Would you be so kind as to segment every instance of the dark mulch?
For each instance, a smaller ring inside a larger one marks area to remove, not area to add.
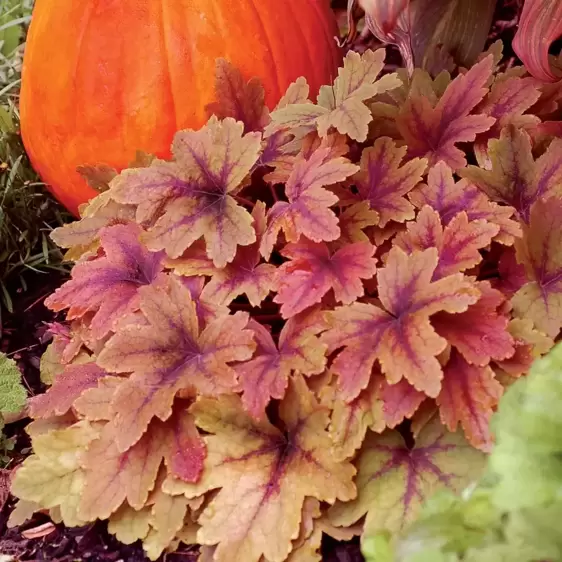
[[[107,531],[105,523],[97,523],[80,529],[69,529],[57,524],[54,531],[41,538],[27,539],[21,533],[49,522],[48,516],[39,514],[20,528],[7,529],[7,521],[15,502],[11,497],[0,511],[0,555],[12,555],[17,562],[45,561],[58,562],[148,562],[139,543],[129,546],[119,543]],[[0,350],[11,355],[19,363],[30,397],[46,390],[39,379],[39,360],[48,343],[46,335],[46,323],[58,319],[42,305],[44,298],[63,281],[55,275],[36,277],[25,293],[17,294],[14,300],[15,309],[13,314],[4,316],[0,337]],[[498,3],[488,44],[498,39],[503,39],[506,65],[513,65],[514,55],[510,45],[516,28],[518,10],[522,0],[505,0]],[[350,543],[340,543],[328,538],[322,545],[323,562],[363,562],[357,539]],[[25,427],[29,420],[21,420],[6,427],[7,436],[18,439],[8,469],[14,469],[29,453],[29,440],[25,432]],[[197,554],[192,547],[181,547],[177,552],[161,556],[160,562],[196,562]],[[400,58],[396,50],[390,49],[389,64],[400,64]],[[332,5],[339,10],[344,10],[348,0],[333,0]],[[357,49],[378,45],[375,39],[371,38]]]

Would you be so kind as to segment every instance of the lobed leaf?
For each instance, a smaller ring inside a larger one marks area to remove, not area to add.
[[[87,521],[80,512],[79,507],[85,487],[86,481],[85,473],[81,465],[81,458],[89,444],[97,437],[97,432],[88,422],[82,421],[63,429],[56,429],[32,437],[33,454],[25,459],[16,471],[12,483],[12,493],[26,502],[34,502],[45,509],[58,508],[63,522],[69,527],[84,525]]]
[[[145,287],[141,292],[140,307],[149,324],[128,324],[109,340],[96,361],[109,372],[132,373],[117,390],[113,403],[117,449],[123,452],[139,441],[153,416],[165,420],[171,415],[174,396],[183,389],[194,389],[202,395],[213,396],[233,390],[237,383],[236,372],[228,363],[250,359],[255,347],[252,332],[246,329],[248,314],[240,312],[212,320],[204,329],[200,328],[194,302],[188,289],[179,280],[169,277],[167,287]]]
[[[338,308],[330,314],[332,326],[322,337],[330,352],[343,348],[333,361],[332,369],[339,377],[339,390],[343,399],[352,400],[367,386],[375,360],[379,361],[383,373],[391,384],[397,383],[404,377],[418,390],[434,397],[439,394],[443,374],[437,356],[446,349],[447,342],[435,332],[430,323],[430,316],[440,311],[455,313],[463,312],[478,299],[479,291],[458,273],[432,282],[438,262],[438,251],[434,248],[407,254],[396,246],[389,252],[385,267],[378,271],[379,297],[383,308],[372,304],[358,303]]]
[[[439,313],[432,317],[432,324],[436,331],[460,352],[469,363],[484,367],[492,360],[506,360],[515,354],[514,340],[509,331],[509,317],[504,314],[505,297],[498,291],[492,288],[488,281],[481,281],[476,284],[481,294],[478,301],[470,306],[466,311],[458,314]]]
[[[162,269],[162,254],[148,251],[141,241],[141,228],[134,224],[110,226],[101,230],[99,235],[104,254],[94,259],[78,263],[73,269],[71,278],[45,300],[45,305],[55,311],[68,309],[67,316],[68,320],[84,317],[88,313],[93,313],[90,324],[92,335],[99,340],[113,330],[117,322],[125,315],[138,309],[139,301],[139,289],[156,281]]]
[[[246,410],[256,419],[264,419],[266,407],[272,398],[283,399],[291,372],[308,376],[322,373],[326,364],[326,346],[320,343],[316,335],[325,327],[320,314],[317,308],[296,315],[287,321],[279,335],[279,342],[276,346],[270,333],[266,328],[254,321],[250,321],[248,325],[253,331],[257,349],[254,357],[236,367],[242,391],[242,402]]]
[[[491,140],[488,146],[488,153],[491,163],[491,170],[470,166],[458,173],[474,184],[493,200],[500,202],[515,208],[522,220],[528,223],[532,205],[537,201],[561,194],[562,187],[562,160],[560,156],[562,149],[562,139],[554,139],[544,154],[535,160],[533,155],[530,137],[525,131],[509,126],[502,130],[500,138]]]
[[[370,534],[385,530],[396,532],[402,529],[416,517],[424,500],[440,489],[449,488],[454,491],[460,491],[474,478],[478,477],[484,465],[485,456],[469,445],[460,433],[450,433],[436,420],[425,426],[418,436],[414,448],[407,447],[399,432],[390,430],[380,435],[370,433],[364,443],[356,462],[358,470],[357,481],[358,497],[346,503],[339,502],[328,511],[329,520],[336,526],[349,526],[365,515],[364,534]]]
[[[493,239],[503,244],[512,245],[515,238],[521,237],[521,226],[511,218],[515,210],[511,207],[502,206],[490,201],[487,196],[474,185],[463,179],[457,182],[454,180],[451,168],[441,161],[429,169],[427,183],[422,183],[407,195],[414,205],[420,210],[425,204],[440,214],[442,225],[447,225],[459,212],[464,212],[470,221],[484,220],[499,227],[499,232]]]
[[[321,137],[326,136],[332,128],[360,142],[367,140],[368,125],[372,120],[371,113],[365,102],[377,95],[399,87],[401,83],[396,74],[390,74],[377,79],[384,66],[384,49],[374,51],[368,50],[361,55],[352,51],[348,52],[334,82],[333,86],[321,86],[317,100],[317,104],[303,103],[288,105],[272,112],[272,124],[265,129],[266,137],[281,129],[290,129],[302,127],[310,131],[317,130]]]
[[[332,253],[325,243],[316,243],[301,239],[299,243],[286,245],[280,253],[291,260],[281,265],[277,271],[277,293],[273,301],[282,305],[280,311],[283,318],[289,318],[318,303],[332,289],[336,301],[346,304],[351,304],[364,294],[363,280],[372,279],[376,271],[375,247],[368,242],[360,242],[345,246]]]
[[[76,400],[80,398],[88,389],[96,388],[100,380],[107,376],[107,373],[94,362],[81,363],[83,364],[69,365],[57,376],[52,385],[44,394],[37,395],[29,400],[30,414],[33,418],[48,418],[52,416],[60,416],[66,414],[73,406]]]
[[[389,221],[402,222],[414,218],[414,209],[412,205],[404,196],[414,189],[422,180],[422,175],[426,168],[427,160],[416,158],[402,165],[402,161],[406,154],[407,147],[398,147],[394,141],[386,136],[376,139],[373,147],[364,149],[361,156],[361,169],[354,177],[358,192],[358,197],[368,202],[371,209],[379,215],[379,226],[384,227]]]
[[[491,452],[493,442],[490,427],[490,421],[503,393],[503,386],[496,380],[493,370],[487,365],[481,366],[470,364],[459,352],[453,351],[449,360],[444,368],[444,376],[442,390],[436,400],[439,407],[441,421],[451,431],[456,431],[457,425],[461,424],[468,441],[475,447],[486,452]]]
[[[204,545],[218,545],[213,558],[218,562],[258,562],[262,556],[272,562],[284,562],[292,549],[291,540],[298,536],[304,500],[309,496],[332,504],[337,498],[346,501],[356,494],[353,482],[354,469],[350,463],[335,461],[330,452],[330,439],[325,429],[328,423],[326,411],[321,409],[301,378],[293,378],[280,408],[280,415],[286,427],[285,435],[267,421],[258,422],[242,413],[240,400],[234,396],[225,396],[218,399],[200,399],[192,409],[199,427],[210,434],[205,440],[209,454],[201,482],[192,488],[181,486],[190,497],[207,490],[220,489],[199,517],[200,529],[197,540]]]
[[[454,170],[466,167],[466,160],[462,151],[456,147],[456,143],[474,141],[477,135],[489,129],[495,122],[494,118],[484,115],[471,114],[477,105],[482,101],[488,90],[487,85],[492,73],[493,57],[489,55],[465,73],[460,75],[452,81],[434,108],[427,98],[413,91],[402,108],[397,118],[398,129],[408,146],[408,154],[409,158],[420,157],[427,158],[431,167],[441,160]]]
[[[217,117],[222,120],[230,118],[243,123],[245,133],[260,131],[269,123],[269,112],[265,104],[265,91],[259,78],[253,77],[246,83],[239,69],[233,66],[230,62],[223,58],[217,58],[216,62],[215,85],[215,95],[216,101],[206,107],[208,113]]]
[[[201,298],[218,305],[228,305],[238,296],[245,294],[252,305],[258,307],[274,287],[276,269],[274,265],[261,262],[259,247],[266,229],[265,205],[258,201],[252,212],[257,239],[255,243],[248,246],[239,247],[232,262],[221,268],[215,267],[213,263],[205,254],[203,248],[199,248],[194,252],[187,252],[181,257],[167,262],[178,274],[187,276],[198,275],[211,276],[210,280],[205,286],[201,293]]]
[[[499,227],[482,220],[469,221],[465,212],[460,212],[443,229],[439,214],[428,206],[423,206],[418,215],[416,221],[408,223],[406,231],[398,234],[394,241],[395,246],[401,248],[407,252],[419,251],[434,247],[439,251],[439,260],[433,276],[435,280],[470,269],[480,263],[482,259],[480,250],[489,246],[493,237],[499,232]]]
[[[522,241],[516,246],[518,260],[524,264],[529,281],[511,298],[516,316],[532,320],[537,328],[552,338],[556,338],[562,326],[562,255],[560,243],[562,236],[562,200],[558,198],[539,199],[530,210],[529,224],[524,227]]]
[[[256,236],[252,226],[251,215],[235,201],[232,193],[239,188],[255,164],[261,151],[261,135],[255,132],[244,134],[244,124],[231,118],[219,121],[214,117],[199,131],[188,130],[177,132],[172,145],[174,162],[154,161],[149,168],[131,169],[124,172],[114,180],[112,195],[118,202],[137,205],[137,221],[156,219],[154,225],[149,228],[144,238],[149,248],[154,251],[163,250],[172,258],[178,257],[195,242],[201,238],[205,240],[208,257],[220,268],[233,260],[238,246],[246,246],[255,242]],[[154,211],[165,209],[159,216]]]
[[[358,167],[345,158],[341,157],[332,158],[331,148],[317,148],[308,159],[302,157],[296,162],[285,186],[288,202],[277,201],[268,212],[267,228],[261,242],[260,251],[265,258],[269,259],[281,229],[289,242],[298,242],[300,236],[304,235],[313,242],[331,241],[337,239],[340,235],[337,216],[330,208],[338,202],[338,197],[324,187],[343,181],[357,171]]]

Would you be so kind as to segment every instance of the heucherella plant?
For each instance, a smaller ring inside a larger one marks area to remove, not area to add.
[[[126,544],[141,540],[151,560],[183,543],[200,545],[201,559],[222,562],[317,562],[323,533],[340,539],[366,532],[397,532],[414,519],[423,500],[440,489],[461,490],[480,475],[493,442],[489,422],[505,389],[553,346],[562,326],[562,141],[540,127],[555,101],[523,69],[498,71],[501,47],[496,45],[468,69],[431,78],[426,71],[381,75],[385,50],[348,53],[336,79],[311,100],[305,79],[296,80],[271,113],[262,103],[261,86],[254,80],[247,83],[226,61],[218,61],[217,99],[206,127],[176,133],[169,160],[140,154],[130,168],[119,172],[103,166],[83,166],[82,173],[103,192],[82,209],[82,219],[54,231],[53,237],[75,263],[71,278],[45,301],[54,311],[66,311],[66,323],[52,325],[53,340],[44,357],[42,375],[50,390],[29,400],[33,421],[28,427],[34,452],[16,471],[12,490],[20,500],[11,525],[42,509],[69,526],[107,519],[110,532]]]

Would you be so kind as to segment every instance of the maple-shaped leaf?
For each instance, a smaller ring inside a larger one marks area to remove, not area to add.
[[[82,456],[81,463],[85,471],[85,481],[79,508],[79,514],[85,520],[106,519],[122,505],[125,500],[135,509],[140,509],[144,506],[150,492],[153,488],[163,456],[162,451],[161,434],[155,431],[148,432],[133,446],[125,453],[120,452],[117,446],[114,424],[107,424],[102,431],[100,437],[91,443],[86,453]]]
[[[201,328],[190,292],[177,277],[169,276],[167,287],[141,287],[140,307],[149,324],[140,325],[128,324],[109,340],[96,361],[109,372],[133,374],[117,389],[113,405],[115,414],[116,442],[118,450],[125,451],[140,439],[154,415],[165,421],[171,414],[174,397],[181,389],[192,388],[201,394],[214,396],[224,392],[232,391],[237,382],[236,372],[228,363],[250,359],[255,347],[252,331],[246,329],[248,315],[242,312],[214,319],[206,327]]]
[[[377,95],[399,87],[401,83],[396,74],[389,74],[378,78],[384,66],[385,49],[378,49],[377,51],[367,50],[362,55],[352,51],[348,52],[334,82],[333,86],[321,86],[316,104],[292,104],[271,113],[272,124],[266,128],[266,136],[282,128],[306,127],[310,130],[318,130],[320,136],[324,136],[333,128],[359,142],[365,141],[368,133],[368,126],[372,119],[371,113],[365,102]]]
[[[179,275],[210,275],[211,278],[202,291],[201,298],[209,302],[221,305],[228,305],[239,295],[245,294],[252,305],[258,307],[274,286],[276,268],[273,264],[260,263],[259,245],[266,228],[265,205],[258,200],[252,212],[257,239],[255,243],[248,246],[239,247],[234,260],[223,268],[216,268],[213,263],[202,251],[192,257],[188,251],[187,255],[167,262]]]
[[[112,404],[117,388],[123,383],[125,379],[119,376],[102,376],[97,379],[96,384],[85,389],[73,402],[73,408],[79,416],[83,417],[91,421],[98,421],[103,420],[108,421],[112,420],[113,416]]]
[[[50,235],[51,239],[60,247],[68,249],[64,256],[67,261],[75,261],[90,252],[94,252],[99,247],[99,234],[103,228],[117,224],[127,224],[134,221],[135,215],[135,208],[131,205],[125,205],[118,203],[111,198],[111,193],[104,192],[87,203],[81,211],[81,219],[67,223],[53,230]]]
[[[91,361],[89,346],[96,347],[91,345],[89,330],[86,330],[75,321],[67,324],[63,324],[56,322],[47,324],[48,328],[46,334],[53,337],[51,342],[41,357],[40,364],[40,374],[41,382],[47,385],[52,385],[56,377],[65,370],[66,365],[70,364],[85,363]]]
[[[496,379],[493,370],[488,365],[481,366],[469,364],[461,354],[453,350],[449,360],[444,368],[444,376],[441,392],[436,400],[439,406],[440,418],[450,431],[455,431],[460,423],[468,440],[474,447],[487,452],[491,450],[493,443],[490,427],[490,419],[503,393],[503,386]]]
[[[162,491],[160,486],[157,486],[149,499],[151,506],[149,522],[150,526],[149,531],[143,541],[143,548],[149,559],[155,562],[166,549],[174,550],[172,546],[175,541],[177,534],[181,531],[184,526],[186,517],[188,513],[188,499],[182,496],[171,496]]]
[[[150,493],[154,488],[159,469],[164,460],[169,474],[181,481],[190,482],[197,481],[201,474],[206,453],[205,444],[200,437],[192,416],[186,407],[180,403],[170,418],[164,422],[157,420],[152,422],[149,429],[134,446],[125,452],[119,451],[116,438],[117,431],[113,422],[105,425],[99,438],[92,442],[81,460],[86,477],[79,513],[85,520],[106,519],[120,507],[125,500],[134,509],[141,509],[146,503]]]
[[[288,201],[277,201],[269,211],[267,229],[259,247],[264,258],[269,259],[279,233],[282,229],[288,242],[297,242],[301,234],[315,242],[336,240],[340,235],[337,215],[329,208],[338,202],[338,196],[324,188],[344,180],[355,173],[360,168],[343,157],[332,158],[331,148],[318,148],[307,158],[301,158],[296,162],[285,186],[285,191]]]
[[[448,488],[458,493],[474,479],[478,478],[485,464],[485,456],[467,443],[461,432],[451,433],[436,420],[424,426],[417,438],[413,448],[407,446],[401,434],[395,430],[390,430],[381,435],[371,433],[367,436],[356,462],[358,469],[357,481],[358,493],[357,498],[347,503],[339,502],[328,511],[330,522],[339,527],[349,526],[365,515],[364,533],[369,535],[385,530],[395,533],[401,530],[415,519],[423,502],[440,489]]]
[[[62,521],[69,527],[84,525],[87,521],[78,510],[85,484],[85,474],[81,467],[80,459],[89,445],[97,436],[96,430],[86,421],[81,421],[69,427],[56,429],[32,436],[33,454],[25,459],[16,471],[12,481],[11,491],[18,498],[38,504],[43,509],[59,508]]]
[[[206,110],[220,119],[231,118],[243,123],[245,133],[263,130],[269,121],[269,112],[265,104],[265,92],[260,79],[255,76],[246,83],[239,69],[223,58],[218,58],[216,62],[215,85],[215,102],[206,106]]]
[[[339,217],[339,225],[341,233],[340,237],[335,244],[341,246],[358,242],[368,242],[369,238],[364,230],[379,224],[379,217],[378,213],[370,208],[370,203],[366,201],[361,201],[346,208]]]
[[[559,156],[562,152],[562,139],[554,139],[547,148],[546,152],[535,161],[533,154],[531,140],[526,132],[512,126],[503,128],[500,138],[489,140],[488,153],[491,163],[491,170],[472,166],[458,173],[473,183],[493,200],[509,205],[515,209],[523,220],[528,223],[533,202],[562,194],[562,160]]]
[[[508,323],[508,330],[514,341],[515,352],[512,356],[501,361],[496,361],[497,366],[505,373],[511,377],[516,378],[528,372],[535,361],[547,353],[554,345],[554,340],[548,336],[535,329],[533,322],[529,319],[515,318]]]
[[[149,532],[150,528],[150,520],[152,516],[151,509],[152,506],[147,506],[139,510],[135,510],[125,502],[120,508],[109,517],[108,524],[108,531],[118,539],[122,543],[129,545],[139,540],[145,539]]]
[[[522,239],[516,245],[518,260],[524,264],[529,281],[514,296],[512,300],[515,316],[531,319],[537,328],[552,338],[556,338],[562,326],[562,247],[560,243],[562,239],[562,200],[556,197],[546,200],[539,200],[531,207],[529,225],[524,227]],[[559,162],[562,170],[562,159],[558,158]]]
[[[397,384],[389,384],[387,380],[383,379],[380,384],[379,392],[379,396],[383,406],[384,419],[386,427],[393,428],[400,424],[403,420],[411,418],[426,398],[425,394],[417,390],[405,379],[400,380]]]
[[[512,244],[514,239],[521,236],[521,226],[511,218],[514,212],[512,207],[502,206],[490,201],[486,195],[475,186],[463,179],[455,183],[451,169],[448,165],[441,161],[431,168],[428,173],[427,183],[420,184],[407,196],[419,210],[426,204],[439,213],[443,225],[447,225],[459,212],[465,212],[470,221],[485,220],[500,227],[500,231],[494,239],[503,244]]]
[[[529,110],[541,96],[541,92],[535,79],[529,77],[523,78],[517,77],[506,77],[502,79],[496,79],[489,93],[478,108],[479,113],[493,117],[496,121],[489,130],[479,135],[476,140],[475,149],[481,163],[485,162],[486,150],[489,139],[499,136],[502,129],[510,124],[517,128],[529,129],[540,123],[540,119],[535,115],[524,113]]]
[[[465,73],[461,74],[450,83],[434,108],[427,97],[417,94],[415,90],[411,93],[397,118],[397,126],[408,147],[408,157],[424,157],[428,159],[431,166],[442,160],[455,170],[466,166],[466,159],[463,152],[457,147],[456,143],[474,141],[477,134],[488,130],[496,120],[491,116],[470,114],[483,99],[488,90],[486,86],[492,72],[493,56],[489,55]]]
[[[172,144],[173,162],[164,162],[156,160],[147,168],[125,170],[115,180],[111,191],[113,198],[120,202],[137,205],[137,222],[160,215],[144,237],[151,250],[165,250],[170,257],[178,257],[197,240],[201,238],[205,240],[207,253],[217,267],[223,267],[234,258],[237,247],[252,244],[256,238],[250,214],[236,202],[233,193],[243,182],[256,162],[261,149],[261,135],[257,133],[243,134],[244,124],[231,118],[220,121],[213,116],[206,125],[198,131],[186,130],[177,133]]]
[[[432,397],[439,395],[443,373],[437,356],[446,349],[447,343],[431,326],[430,316],[440,311],[454,313],[463,312],[478,299],[479,291],[459,273],[435,281],[431,281],[438,263],[438,250],[433,248],[408,254],[396,246],[388,254],[386,266],[378,270],[379,298],[384,309],[373,304],[358,303],[338,308],[330,314],[331,328],[322,335],[322,340],[328,344],[330,352],[344,348],[335,358],[331,369],[339,375],[339,389],[341,398],[348,401],[358,396],[361,390],[367,386],[375,360],[379,361],[384,375],[391,384],[397,383],[404,377],[418,390]]]
[[[72,270],[71,278],[45,300],[45,305],[55,311],[68,309],[67,320],[79,318],[90,312],[94,312],[90,325],[93,335],[100,339],[113,329],[116,322],[124,315],[138,308],[139,296],[139,288],[153,283],[162,269],[162,254],[148,251],[140,241],[141,229],[133,224],[112,226],[103,229],[99,235],[105,255],[77,264]]]
[[[502,313],[502,308],[505,302],[505,298],[502,293],[492,287],[488,281],[481,281],[476,284],[481,293],[479,300],[464,312],[452,315],[445,313],[438,313],[432,317],[432,324],[437,333],[446,339],[451,344],[456,347],[469,363],[485,367],[491,360],[504,360],[512,356],[515,351],[513,338],[508,329],[509,317]]]
[[[284,397],[290,373],[297,373],[309,376],[323,372],[326,364],[326,346],[320,343],[316,336],[324,327],[319,310],[313,309],[292,317],[286,322],[279,336],[278,345],[276,345],[269,331],[263,326],[252,320],[248,326],[253,330],[257,348],[255,355],[251,360],[240,364],[236,369],[240,380],[240,385],[243,393],[242,400],[245,409],[256,419],[264,419],[265,409],[271,398],[280,399]]]
[[[191,298],[195,305],[197,316],[202,326],[206,326],[211,321],[229,314],[229,309],[227,305],[211,301],[204,297],[203,293],[205,286],[205,279],[201,277],[182,277],[179,278],[183,286],[190,292]]]
[[[499,231],[499,227],[484,220],[469,221],[466,212],[460,212],[443,228],[439,213],[428,206],[423,206],[419,213],[416,220],[408,223],[406,232],[399,233],[394,240],[394,244],[408,252],[435,247],[439,252],[439,259],[437,267],[433,275],[433,279],[439,279],[472,268],[483,260],[479,250],[488,246]]]
[[[345,246],[332,253],[325,243],[316,243],[301,239],[299,243],[286,245],[280,253],[289,260],[281,265],[277,272],[277,293],[273,301],[282,305],[280,311],[283,318],[289,318],[320,301],[332,289],[336,301],[346,304],[352,303],[364,294],[363,279],[370,279],[375,275],[377,259],[373,257],[376,248],[368,242],[360,242]]]
[[[321,392],[321,402],[332,409],[329,431],[333,443],[332,452],[335,459],[342,460],[351,458],[363,442],[368,429],[381,433],[386,427],[384,418],[383,405],[380,394],[381,377],[372,376],[366,389],[361,391],[358,397],[348,402],[340,399],[336,389],[332,386],[324,387]]]
[[[368,429],[380,434],[385,428],[394,428],[406,418],[411,418],[426,398],[425,394],[416,390],[405,378],[391,386],[379,372],[374,372],[366,389],[361,392],[358,397],[348,402],[340,399],[336,388],[332,385],[324,385],[319,394],[323,404],[331,408],[332,412],[330,428],[330,435],[334,443],[333,448],[334,457],[343,459],[352,457],[354,453],[361,445]]]
[[[195,425],[194,418],[188,410],[189,403],[185,401],[176,404],[172,416],[164,422],[157,422],[155,431],[161,435],[160,440],[163,450],[164,460],[169,474],[178,479],[188,482],[196,482],[199,478],[203,469],[203,465],[206,455],[205,445]]]
[[[428,161],[417,157],[401,165],[407,151],[407,146],[398,147],[394,141],[386,136],[376,139],[374,146],[363,150],[360,163],[361,169],[353,178],[358,190],[358,198],[365,200],[369,203],[370,208],[379,214],[379,226],[384,227],[389,221],[402,222],[414,218],[414,207],[404,196],[420,183]]]
[[[198,518],[201,528],[197,534],[201,545],[218,545],[213,558],[218,562],[258,562],[262,556],[272,562],[284,562],[292,547],[291,541],[298,536],[304,501],[308,496],[333,504],[336,499],[347,501],[356,495],[353,480],[355,470],[349,462],[336,462],[330,451],[331,442],[327,432],[328,416],[326,409],[320,407],[301,377],[291,378],[288,390],[279,410],[285,428],[283,433],[267,421],[257,421],[244,412],[241,401],[236,395],[224,396],[218,399],[199,399],[192,408],[199,427],[211,435],[205,437],[208,453],[206,468],[199,483],[191,486],[182,485],[183,492],[192,497],[208,490],[221,489]]]
[[[36,396],[30,399],[29,403],[30,409],[30,415],[34,418],[47,418],[52,416],[63,415],[71,409],[75,401],[87,390],[97,386],[99,380],[108,374],[94,362],[87,363],[67,366],[62,373],[57,376],[52,385],[47,392]]]
[[[515,247],[511,246],[503,251],[498,261],[497,268],[498,277],[492,280],[493,287],[503,293],[506,298],[511,298],[522,286],[526,284],[528,280],[524,265],[518,262]]]

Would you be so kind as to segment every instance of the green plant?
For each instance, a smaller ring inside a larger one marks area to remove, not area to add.
[[[480,482],[469,487],[459,496],[448,493],[441,493],[430,499],[417,520],[398,537],[391,539],[383,534],[363,538],[363,551],[368,562],[537,562],[545,560],[556,562],[562,561],[562,535],[559,530],[562,513],[562,342],[546,356],[534,364],[529,375],[515,383],[506,393],[500,402],[499,409],[493,420],[497,443],[488,460],[486,473]]]
[[[50,271],[65,271],[62,261],[62,254],[48,236],[52,229],[68,221],[68,216],[46,192],[30,165],[18,132],[18,116],[16,107],[12,103],[8,106],[0,106],[0,327],[3,308],[11,313],[13,308],[11,295],[17,290],[26,290],[27,286],[26,278],[30,272],[44,274]]]
[[[8,438],[4,435],[3,430],[5,422],[4,417],[7,414],[17,414],[23,409],[26,403],[27,394],[26,390],[21,381],[21,373],[16,363],[5,354],[0,352],[0,467],[2,468],[7,465],[10,459],[10,453],[14,450],[15,438]]]

